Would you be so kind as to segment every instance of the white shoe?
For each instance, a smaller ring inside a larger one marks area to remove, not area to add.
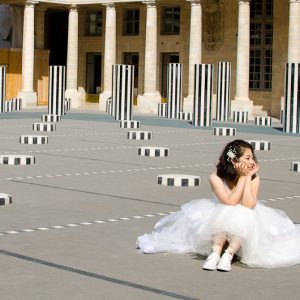
[[[217,266],[217,270],[222,271],[223,271],[227,272],[231,270],[231,263],[233,256],[229,252],[225,251],[225,252],[222,256]]]
[[[207,258],[202,268],[205,270],[216,270],[217,268],[217,266],[220,260],[220,255],[216,254],[218,253],[212,252]]]

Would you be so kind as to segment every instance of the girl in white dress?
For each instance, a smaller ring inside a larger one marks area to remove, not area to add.
[[[211,174],[209,178],[212,191],[215,197],[211,199],[197,199],[183,205],[180,211],[163,218],[155,225],[154,231],[150,234],[145,234],[137,238],[137,245],[140,252],[147,253],[169,252],[174,253],[194,253],[208,256],[202,268],[208,270],[230,271],[232,258],[236,254],[241,262],[251,267],[284,267],[300,263],[300,225],[295,225],[288,217],[285,212],[267,207],[257,200],[260,183],[260,179],[257,173],[259,169],[253,148],[248,142],[241,140],[235,140],[227,144],[220,156],[216,172]]]

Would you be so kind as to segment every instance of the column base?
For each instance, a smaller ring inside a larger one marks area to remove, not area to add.
[[[136,112],[147,113],[152,113],[157,114],[158,112],[158,104],[161,103],[161,96],[158,92],[155,94],[150,94],[138,95],[138,99],[137,102],[138,104],[136,108],[135,109]]]
[[[112,93],[108,91],[104,91],[104,92],[100,94],[99,99],[99,110],[102,111],[106,111],[106,102],[108,98],[112,96],[111,94]]]
[[[82,103],[81,104],[81,100],[80,93],[75,89],[67,89],[65,92],[65,98],[70,98],[71,100],[71,108],[76,108],[80,107]]]
[[[253,111],[253,100],[252,102],[249,98],[247,99],[235,99],[231,101],[231,118],[232,116],[232,111],[248,111],[248,119],[250,120],[254,120]]]
[[[37,107],[37,93],[33,91],[21,91],[17,93],[17,98],[21,98],[22,100],[22,108],[27,109],[25,108],[30,108]]]
[[[193,96],[189,95],[188,96],[184,98],[183,107],[183,111],[186,112],[193,113]]]

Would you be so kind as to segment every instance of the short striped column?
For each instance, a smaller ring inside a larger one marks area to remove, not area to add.
[[[34,156],[22,155],[0,155],[0,164],[15,165],[28,165],[35,164],[35,158]]]
[[[234,111],[232,112],[233,122],[242,123],[247,123],[248,121],[248,113],[249,115],[248,111]]]
[[[44,122],[60,122],[61,120],[61,116],[59,115],[50,115],[46,114],[41,116],[41,121]]]
[[[48,144],[48,137],[46,136],[28,135],[24,135],[20,136],[20,143],[23,144]]]
[[[3,205],[12,204],[12,196],[8,194],[4,193],[0,193],[0,205]]]
[[[218,66],[217,87],[217,93],[216,114],[216,120],[219,121],[228,121],[230,117],[230,94],[231,72],[231,63],[229,62],[218,62]]]
[[[179,112],[178,115],[178,119],[183,120],[192,121],[193,117],[193,114],[190,112]]]
[[[300,75],[300,63],[286,63],[285,86],[285,107],[284,116],[283,131],[289,133],[300,133],[300,95],[299,91],[300,87],[299,85]]]
[[[256,117],[255,118],[255,125],[268,126],[272,126],[272,118],[268,116],[258,116]]]
[[[65,66],[50,66],[49,69],[49,82],[48,105],[48,114],[51,115],[64,115],[65,113]]]
[[[170,63],[169,65],[168,63],[167,78],[167,97],[168,101],[167,106],[167,118],[173,118],[173,119],[177,118],[178,114],[181,110],[182,90],[182,65],[178,63]]]
[[[162,175],[158,175],[157,178],[157,183],[161,185],[167,186],[186,187],[192,187],[199,186],[201,183],[201,178],[198,176],[182,174],[164,174]]]
[[[4,103],[5,101],[6,95],[5,97],[6,87],[6,70],[7,66],[3,65],[0,65],[0,113],[4,113],[5,111]]]
[[[56,129],[56,125],[55,123],[45,122],[46,123],[43,122],[39,123],[33,123],[33,130],[36,131],[47,131],[47,132],[51,131],[55,131]]]
[[[139,156],[156,157],[165,157],[169,156],[169,148],[163,147],[145,146],[138,148],[138,154]]]
[[[71,98],[65,98],[64,105],[65,112],[70,111],[71,107]]]
[[[211,106],[212,98],[213,76],[213,65],[209,64],[195,64],[194,89],[194,96],[193,119],[193,126],[211,126]]]
[[[236,128],[228,127],[214,127],[213,130],[213,134],[217,136],[235,136],[236,134]]]
[[[134,66],[132,65],[116,64],[112,66],[112,114],[115,118],[115,120],[130,120],[132,116],[133,95],[134,79]]]
[[[130,131],[127,133],[127,137],[128,139],[137,140],[151,140],[152,138],[152,132],[148,131]]]
[[[120,122],[120,128],[132,128],[137,129],[135,128],[140,128],[140,121],[130,120],[123,120],[121,121]]]
[[[111,97],[109,97],[106,101],[106,111],[108,114],[112,114],[112,104]]]
[[[291,167],[291,171],[298,172],[300,172],[300,161],[296,161],[298,162],[292,162]]]
[[[13,102],[11,100],[7,100],[6,102],[5,100],[4,107],[4,111],[7,112],[12,112],[13,110]]]
[[[159,103],[158,106],[158,116],[161,117],[167,117],[167,103]]]
[[[261,151],[267,151],[271,150],[271,142],[269,141],[250,140],[247,140],[247,142],[251,144],[254,149],[254,150]]]
[[[18,98],[15,98],[11,99],[11,100],[13,104],[13,110],[16,111],[20,111],[22,108],[22,99]]]

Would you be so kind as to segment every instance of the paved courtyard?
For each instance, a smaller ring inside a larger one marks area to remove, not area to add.
[[[193,199],[211,197],[208,181],[209,174],[214,170],[220,151],[233,138],[214,136],[211,129],[196,128],[186,121],[162,119],[148,115],[137,115],[133,118],[141,122],[141,130],[153,131],[153,140],[145,141],[127,140],[127,129],[121,129],[118,122],[108,115],[94,110],[73,110],[63,117],[55,132],[33,132],[32,123],[40,121],[40,116],[46,113],[46,109],[0,114],[0,154],[20,154],[35,155],[36,161],[35,165],[23,166],[0,165],[0,192],[13,195],[13,204],[0,206],[0,299],[38,300],[43,299],[73,299],[130,300],[189,299],[212,300],[226,299],[295,300],[300,298],[300,265],[287,268],[266,269],[248,268],[237,262],[230,273],[202,271],[203,258],[190,255],[160,254],[146,255],[138,253],[135,246],[137,236],[151,231],[154,225],[162,216],[178,210],[182,204]],[[275,120],[273,128],[229,124],[238,128],[236,138],[252,140],[267,140],[272,142],[272,151],[257,151],[262,181],[260,196],[265,205],[285,211],[295,223],[300,223],[300,173],[290,171],[292,161],[300,161],[300,136],[282,134],[279,122]],[[157,175],[175,173],[201,176],[202,184],[197,187],[165,187],[157,184]],[[137,148],[142,145],[164,146],[170,148],[170,157],[142,157],[137,155]],[[25,145],[19,143],[19,137],[24,134],[48,135],[49,143],[45,145]]]

